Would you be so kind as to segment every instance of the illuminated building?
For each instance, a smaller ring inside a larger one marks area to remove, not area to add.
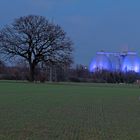
[[[116,71],[127,72],[132,71],[138,73],[140,73],[140,61],[139,57],[138,57],[136,52],[127,52],[113,53],[101,51],[99,52],[97,52],[95,57],[92,61],[90,65],[90,72],[100,71],[104,70],[111,71]]]

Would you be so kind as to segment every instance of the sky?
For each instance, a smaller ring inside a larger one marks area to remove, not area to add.
[[[74,43],[74,55],[73,53],[75,64],[82,64],[88,66],[95,55],[97,51],[101,51],[102,50],[112,52],[117,52],[125,50],[133,51],[137,51],[140,56],[140,7],[139,9],[140,4],[140,0],[0,0],[0,27],[2,28],[4,25],[11,24],[15,18],[32,14],[33,15],[39,15],[44,16],[48,19],[58,24],[66,31],[68,35]]]

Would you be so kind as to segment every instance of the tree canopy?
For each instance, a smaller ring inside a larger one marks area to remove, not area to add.
[[[5,27],[0,30],[0,49],[1,53],[5,54],[6,57],[11,58],[15,57],[18,58],[20,57],[25,59],[28,62],[30,71],[30,80],[34,82],[34,75],[35,69],[38,64],[38,63],[43,62],[58,63],[56,62],[63,63],[68,63],[72,62],[72,58],[73,44],[69,37],[68,38],[66,33],[60,26],[53,23],[46,19],[45,17],[33,15],[28,15],[30,16],[24,16],[14,20],[14,22],[10,25],[5,26]]]

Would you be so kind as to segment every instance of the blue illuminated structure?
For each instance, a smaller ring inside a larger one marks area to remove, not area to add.
[[[105,52],[97,52],[95,59],[94,58],[90,66],[90,72],[94,72],[100,70],[109,70],[109,72],[112,68],[111,63],[108,57]]]
[[[101,71],[101,70],[116,71],[127,72],[132,71],[138,73],[140,73],[140,60],[137,55],[136,52],[128,52],[114,53],[106,52],[100,51],[102,52],[97,52],[96,55],[95,60],[94,58],[90,65],[90,72]]]
[[[122,71],[124,72],[133,71],[137,73],[139,73],[140,71],[140,60],[137,56],[135,52],[128,52],[126,57],[124,59],[122,65]]]

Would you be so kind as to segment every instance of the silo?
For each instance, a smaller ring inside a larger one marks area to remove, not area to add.
[[[93,72],[101,70],[106,70],[111,71],[112,69],[111,63],[109,58],[108,57],[105,52],[97,52],[96,56],[93,60],[90,65],[90,71]]]
[[[122,71],[125,72],[133,71],[139,73],[140,71],[140,60],[135,52],[128,52],[126,56],[125,56],[123,61],[122,64]]]

